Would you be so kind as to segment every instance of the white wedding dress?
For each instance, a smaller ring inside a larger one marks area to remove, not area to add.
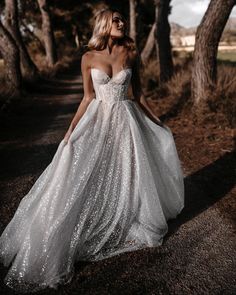
[[[68,143],[61,141],[51,162],[39,177],[26,196],[22,199],[14,216],[3,232],[0,238],[0,259],[5,266],[11,266],[4,280],[5,284],[21,292],[32,292],[48,287],[55,287],[60,283],[69,283],[74,273],[74,262],[79,261],[92,261],[101,260],[128,251],[161,245],[164,237],[168,230],[167,220],[176,217],[184,207],[184,188],[183,175],[172,133],[168,126],[161,127],[150,119],[136,102],[126,97],[132,73],[131,68],[125,68],[111,78],[100,69],[92,68],[91,74],[96,96],[91,102],[70,136]]]

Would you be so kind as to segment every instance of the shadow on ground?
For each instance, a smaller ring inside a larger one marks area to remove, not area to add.
[[[173,234],[177,229],[180,225],[195,217],[197,215],[211,206],[226,195],[230,191],[235,187],[236,183],[236,150],[226,153],[214,162],[210,164],[196,172],[190,175],[185,178],[185,206],[183,210],[177,219],[169,221],[169,233],[165,236],[167,237]],[[235,211],[233,211],[231,217],[232,221],[236,221]]]

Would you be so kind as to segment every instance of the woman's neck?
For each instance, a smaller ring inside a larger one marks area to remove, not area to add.
[[[118,43],[119,39],[120,38],[113,38],[110,36],[108,40],[108,43],[106,49],[109,55],[110,54],[111,54],[114,46],[115,47],[116,47]]]

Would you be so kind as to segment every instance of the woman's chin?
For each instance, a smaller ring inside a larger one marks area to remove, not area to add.
[[[113,40],[114,39],[122,39],[124,36],[123,32],[122,34],[113,35],[111,36]]]

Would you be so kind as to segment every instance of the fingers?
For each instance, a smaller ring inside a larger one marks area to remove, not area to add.
[[[68,143],[69,137],[67,133],[64,138],[64,142],[67,143]]]

